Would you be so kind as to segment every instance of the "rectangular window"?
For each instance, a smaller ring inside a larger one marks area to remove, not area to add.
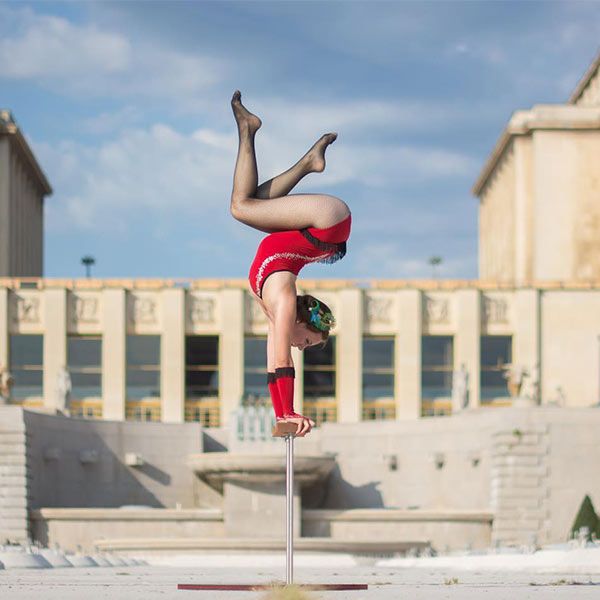
[[[496,398],[506,398],[510,396],[504,376],[503,366],[512,363],[512,336],[499,336],[485,335],[481,337],[480,354],[481,368],[480,377],[481,399],[482,404],[491,401]]]
[[[451,413],[452,378],[453,372],[453,336],[441,336],[427,335],[422,337],[421,361],[422,416],[429,416],[447,414]]]
[[[331,335],[324,348],[319,345],[306,348],[304,352],[304,372],[303,376],[304,388],[304,414],[314,420],[318,424],[325,421],[337,421],[336,384],[336,337]]]
[[[244,341],[244,401],[256,401],[261,398],[266,401],[270,399],[270,396],[267,385],[267,338],[264,336],[247,336]]]
[[[395,419],[394,384],[394,338],[389,336],[370,336],[363,338],[362,347],[362,373],[363,415],[364,420]]]
[[[187,336],[185,352],[186,368],[185,382],[186,388],[185,411],[185,420],[201,422],[205,427],[219,427],[220,408],[219,403],[219,336]]]
[[[43,335],[10,335],[9,342],[9,370],[14,380],[11,393],[11,401],[21,404],[28,398],[35,398],[39,399],[43,397]]]
[[[69,406],[72,415],[91,418],[100,418],[102,414],[102,336],[82,336],[74,335],[67,338],[67,369],[71,377],[72,388]]]
[[[128,419],[139,420],[160,420],[160,372],[161,340],[160,335],[127,335],[126,344],[126,390],[127,400],[126,415]]]

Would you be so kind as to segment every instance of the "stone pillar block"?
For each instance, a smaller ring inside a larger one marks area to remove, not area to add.
[[[185,290],[175,288],[162,291],[162,302],[163,326],[161,360],[161,382],[162,422],[182,423],[184,419],[185,387]]]
[[[103,389],[103,418],[110,420],[125,420],[126,353],[126,291],[122,289],[106,289],[103,291],[104,327],[102,351]]]
[[[481,325],[481,296],[479,290],[466,289],[456,291],[457,319],[455,342],[455,369],[459,369],[463,363],[466,367],[469,379],[469,403],[468,408],[478,408],[480,404],[480,347]]]
[[[244,389],[244,336],[245,328],[244,291],[240,289],[224,289],[221,294],[220,308],[222,312],[221,321],[223,325],[219,349],[219,373],[221,417],[221,425],[226,427],[232,414],[238,407],[242,398]]]
[[[52,411],[65,409],[64,398],[59,398],[58,387],[58,380],[60,371],[67,367],[67,293],[66,289],[47,289],[43,291],[44,297],[44,336],[43,353],[44,367],[43,380],[44,406]]]
[[[340,327],[337,334],[337,339],[338,349],[337,378],[338,421],[347,423],[360,422],[362,415],[362,347],[363,325],[363,292],[359,289],[346,289],[340,291],[339,316]]]
[[[397,419],[415,419],[420,417],[421,413],[421,347],[422,325],[422,294],[420,290],[403,290],[398,292],[398,329],[396,337],[395,368],[396,375],[395,382],[396,412]]]

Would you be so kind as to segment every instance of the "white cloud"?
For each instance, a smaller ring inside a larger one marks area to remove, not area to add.
[[[118,137],[97,147],[71,142],[52,145],[41,142],[33,145],[54,186],[55,196],[48,201],[48,226],[52,229],[68,228],[122,232],[126,231],[128,222],[150,216],[157,219],[205,217],[216,212],[227,213],[232,167],[235,157],[233,148],[218,150],[200,140],[196,134],[184,135],[165,125],[157,124],[150,128],[125,131]]]
[[[223,78],[228,70],[227,61],[179,52],[160,45],[152,41],[133,41],[122,34],[100,29],[93,25],[79,25],[60,17],[36,14],[29,9],[14,10],[4,6],[0,12],[0,21],[11,22],[12,27],[0,27],[3,38],[0,42],[0,62],[3,66],[0,77],[36,81],[56,91],[104,97],[148,96],[156,98],[182,98],[192,101]]]
[[[227,210],[237,147],[237,137],[232,117],[231,129],[227,132],[206,128],[186,133],[161,123],[145,128],[127,128],[97,146],[68,140],[56,145],[36,143],[36,150],[55,189],[55,196],[48,204],[49,226],[54,229],[64,227],[80,229],[105,228],[109,231],[125,231],[127,221],[140,213],[162,219],[169,211],[173,220],[180,211],[195,218],[204,218],[217,213],[224,219],[228,218]],[[420,183],[431,180],[463,178],[476,170],[478,162],[461,153],[433,147],[421,147],[397,143],[377,144],[374,140],[364,143],[353,141],[359,137],[350,135],[349,141],[342,136],[328,151],[328,166],[325,173],[310,178],[311,191],[336,192],[335,186],[352,182],[381,191],[394,190],[398,183]],[[313,140],[307,141],[307,132],[297,125],[286,128],[287,119],[280,109],[269,112],[270,129],[259,132],[257,153],[261,182],[285,170],[304,153]],[[87,125],[105,130],[131,113],[126,109],[114,114],[106,113]],[[297,104],[291,108],[310,122],[311,107]],[[316,109],[315,122],[329,118]],[[363,126],[368,128],[367,116],[363,116]]]
[[[393,240],[384,240],[379,242],[375,241],[368,244],[364,244],[354,260],[354,270],[357,278],[424,279],[431,279],[433,275],[432,267],[428,262],[431,255],[425,255],[421,257],[408,256],[401,243]],[[445,259],[437,269],[436,276],[442,279],[447,278],[467,278],[475,276],[477,272],[477,256]],[[375,271],[377,273],[376,277],[372,276]]]
[[[93,134],[105,134],[114,132],[129,127],[141,121],[143,117],[142,112],[139,108],[130,105],[113,111],[107,111],[86,119],[80,125],[81,129],[85,132]]]

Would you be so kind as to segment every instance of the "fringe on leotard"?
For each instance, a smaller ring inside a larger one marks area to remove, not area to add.
[[[314,236],[306,229],[301,229],[300,232],[310,243],[320,250],[327,252],[332,252],[329,256],[314,262],[329,264],[335,263],[336,262],[344,257],[346,253],[346,242],[336,243],[323,242]]]

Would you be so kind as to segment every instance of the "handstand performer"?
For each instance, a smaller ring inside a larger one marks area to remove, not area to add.
[[[268,385],[276,418],[298,424],[297,435],[304,436],[315,425],[312,420],[294,411],[293,398],[295,372],[291,355],[291,346],[301,350],[326,341],[335,322],[331,311],[324,303],[309,295],[297,296],[296,279],[301,268],[311,262],[333,263],[345,255],[351,224],[350,210],[343,201],[333,196],[318,194],[288,194],[298,182],[309,173],[323,171],[325,167],[325,149],[338,138],[336,133],[324,134],[297,163],[286,171],[259,186],[254,143],[255,134],[263,122],[242,105],[240,91],[235,91],[232,100],[232,106],[239,132],[239,145],[231,199],[231,212],[233,217],[243,223],[268,234],[260,243],[249,273],[250,286],[268,320],[267,355]]]

